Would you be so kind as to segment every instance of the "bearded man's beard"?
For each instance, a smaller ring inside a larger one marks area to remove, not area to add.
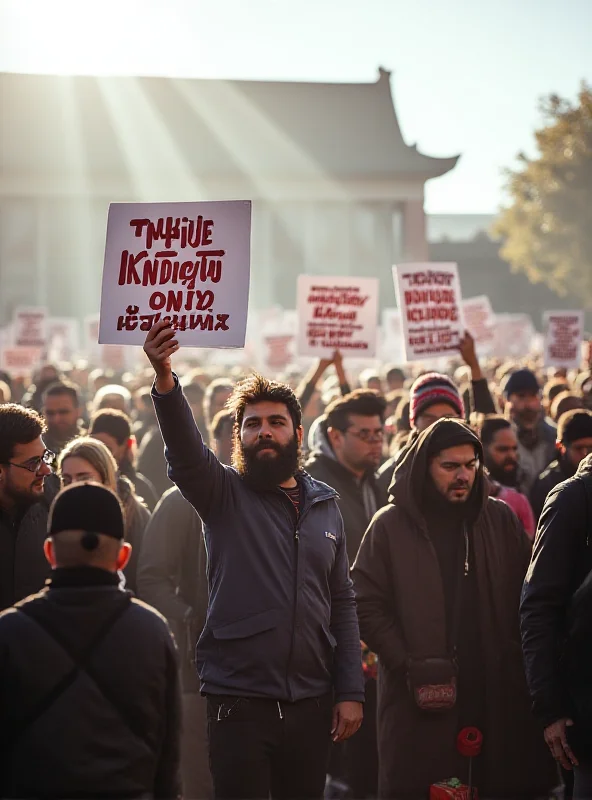
[[[16,508],[24,510],[40,500],[41,493],[38,494],[33,491],[33,485],[43,485],[43,478],[36,477],[28,489],[20,488],[15,487],[8,478],[4,490],[6,495],[12,502]]]
[[[517,463],[512,461],[513,465],[512,469],[504,469],[503,466],[499,466],[494,464],[487,464],[487,470],[491,478],[499,483],[503,486],[514,488],[518,485],[519,477],[519,467]]]
[[[246,448],[235,436],[233,444],[233,464],[243,479],[253,488],[257,490],[270,490],[287,481],[295,475],[299,469],[301,456],[300,447],[296,434],[287,445],[283,446],[268,440],[257,441],[255,445]],[[273,450],[274,454],[269,453],[258,455],[263,448]]]

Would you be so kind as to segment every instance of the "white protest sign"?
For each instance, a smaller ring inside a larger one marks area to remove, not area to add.
[[[19,307],[15,309],[13,323],[14,328],[13,339],[14,345],[18,347],[31,347],[44,349],[47,345],[47,308],[40,306],[38,307]]]
[[[111,204],[109,211],[102,290],[99,340],[101,344],[143,345],[148,330],[160,319],[169,319],[181,344],[202,347],[244,347],[247,318],[250,265],[251,201],[221,201],[220,202]]]
[[[42,349],[31,347],[11,347],[2,349],[0,355],[0,368],[8,373],[13,377],[29,376],[41,363],[42,355]]]
[[[429,359],[450,355],[456,352],[464,331],[460,283],[456,263],[412,263],[393,266],[393,275],[398,304],[401,314],[406,361],[410,362]]]
[[[398,309],[392,308],[385,308],[382,313],[381,357],[382,361],[399,363],[405,360],[402,323],[401,318],[401,313]]]
[[[505,313],[496,315],[496,338],[491,353],[496,356],[503,356],[520,357],[531,353],[536,333],[531,317],[522,313]]]
[[[378,279],[372,278],[299,275],[297,290],[297,307],[299,324],[298,337],[298,355],[306,356],[331,357],[334,351],[339,350],[344,357],[371,358],[376,354],[377,339]]]
[[[77,319],[68,317],[50,317],[47,321],[47,338],[48,354],[49,360],[66,361],[72,359],[73,356],[78,353],[80,348],[79,333],[79,325]]]
[[[545,366],[576,368],[580,367],[582,352],[582,343],[584,336],[584,311],[549,311],[544,313],[545,341]]]
[[[485,295],[481,295],[473,298],[463,299],[462,305],[464,320],[466,328],[473,337],[476,345],[491,345],[495,340],[495,316],[489,298]]]
[[[265,319],[261,332],[262,346],[261,350],[263,367],[265,371],[278,372],[287,368],[295,359],[296,344],[298,325],[297,314],[295,310],[288,310],[280,309],[274,314]]]

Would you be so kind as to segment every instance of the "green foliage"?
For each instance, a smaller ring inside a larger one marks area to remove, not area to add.
[[[500,254],[517,271],[523,271],[532,282],[543,282],[560,295],[571,294],[581,299],[582,304],[592,304],[592,88],[583,83],[576,104],[552,95],[540,104],[545,124],[535,135],[539,153],[537,158],[529,159],[520,153],[521,167],[515,171],[507,170],[508,189],[513,203],[502,211],[494,227],[494,234],[504,240]]]

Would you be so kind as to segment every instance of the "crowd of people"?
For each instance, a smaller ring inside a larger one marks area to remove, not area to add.
[[[0,372],[0,707],[3,721],[0,790],[1,797],[321,798],[426,798],[432,786],[455,778],[478,789],[481,798],[545,798],[562,783],[565,797],[592,798],[592,547],[592,368],[547,370],[536,358],[479,360],[469,333],[443,373],[418,364],[353,371],[338,351],[303,373],[293,366],[271,379],[236,368],[220,370],[185,363],[173,330],[161,321],[146,336],[146,368],[117,375],[85,363],[45,365],[29,381]],[[483,739],[479,754],[470,759],[458,749],[458,735],[469,728]]]

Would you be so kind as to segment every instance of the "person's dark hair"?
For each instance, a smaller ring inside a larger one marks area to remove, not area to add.
[[[350,424],[349,415],[354,414],[362,416],[379,416],[383,423],[386,406],[386,399],[376,391],[365,389],[360,389],[352,392],[331,402],[325,410],[325,429],[334,428],[343,432],[347,429]]]
[[[210,427],[210,435],[212,439],[216,440],[220,439],[226,426],[227,427],[232,428],[234,421],[234,413],[229,409],[223,409],[215,415]]]
[[[395,410],[394,415],[396,428],[398,433],[411,432],[410,415],[410,403],[409,396],[405,395],[401,399]]]
[[[203,403],[204,414],[207,420],[209,420],[211,407],[217,393],[224,391],[235,391],[235,385],[225,378],[217,378],[210,382],[205,392]]]
[[[78,387],[70,381],[63,380],[61,381],[55,381],[48,386],[43,393],[42,398],[43,405],[45,403],[47,398],[62,395],[67,395],[71,397],[76,408],[80,406],[80,397]]]
[[[512,428],[512,423],[506,418],[500,415],[491,415],[484,418],[479,427],[478,434],[484,448],[490,446],[496,434],[500,431]]]
[[[114,437],[120,446],[131,437],[131,425],[129,417],[123,412],[115,409],[101,409],[94,414],[91,418],[88,432],[91,437],[96,434],[105,433]]]
[[[192,404],[198,404],[203,403],[205,394],[203,387],[198,382],[184,383],[182,382],[183,391],[188,400]]]
[[[567,391],[570,391],[570,385],[563,379],[558,378],[547,382],[544,387],[543,394],[544,398],[549,406],[549,408],[555,398],[560,394]]]
[[[401,368],[397,367],[390,367],[386,373],[386,379],[389,384],[391,380],[395,379],[404,382],[406,378],[405,372]]]
[[[0,463],[5,464],[12,459],[15,446],[19,444],[28,444],[32,442],[45,432],[46,426],[42,417],[34,410],[12,403],[0,405]]]
[[[579,409],[584,407],[583,398],[579,395],[569,391],[565,391],[557,395],[553,401],[550,408],[550,417],[557,423],[566,412]]]
[[[287,408],[295,429],[301,427],[302,421],[302,410],[299,402],[293,390],[286,384],[269,380],[258,374],[254,374],[240,382],[233,388],[233,392],[227,403],[227,408],[233,413],[235,430],[240,435],[246,405],[264,402],[283,403]]]

